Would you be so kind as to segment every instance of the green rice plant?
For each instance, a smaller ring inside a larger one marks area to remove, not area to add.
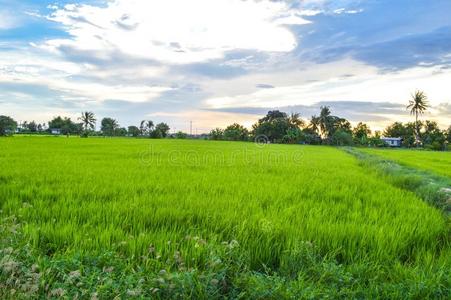
[[[375,170],[380,175],[385,177],[387,181],[400,188],[414,192],[422,199],[441,209],[448,214],[451,212],[451,178],[441,175],[440,172],[433,172],[426,169],[428,168],[417,168],[413,167],[408,164],[401,164],[391,159],[385,158],[385,154],[380,155],[379,151],[375,154],[371,151],[364,151],[353,148],[345,148],[346,152],[351,154],[358,158],[361,165],[366,168]],[[407,158],[402,158],[407,161]]]
[[[18,252],[16,260],[23,261],[24,269],[36,263],[45,271],[43,277],[46,283],[39,286],[39,295],[52,296],[50,288],[66,295],[81,296],[82,288],[70,285],[68,279],[71,272],[81,271],[79,281],[86,285],[83,297],[95,293],[106,298],[117,296],[221,298],[332,297],[372,297],[381,293],[390,298],[433,296],[433,290],[440,297],[449,293],[450,246],[449,241],[449,223],[440,211],[424,202],[413,193],[394,186],[373,172],[361,166],[355,158],[336,148],[292,145],[257,145],[250,143],[181,140],[16,137],[0,140],[0,207],[3,217],[15,216],[20,227],[20,235],[15,242],[7,238],[0,247],[17,249],[27,244],[31,252],[24,254]],[[428,284],[416,291],[417,279]],[[105,282],[98,284],[88,278],[102,278]],[[117,268],[111,272],[102,271],[110,268]]]
[[[439,151],[429,151],[409,149],[386,149],[362,148],[361,151],[371,154],[380,156],[397,162],[403,165],[428,171],[451,178],[451,152],[447,151],[443,152]]]

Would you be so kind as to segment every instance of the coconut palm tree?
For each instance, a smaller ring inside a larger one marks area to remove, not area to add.
[[[319,119],[319,123],[321,131],[323,137],[328,137],[329,131],[331,130],[329,130],[332,124],[331,123],[331,112],[329,107],[327,106],[322,106],[321,109]]]
[[[154,127],[154,125],[153,121],[149,120],[145,122],[145,123],[149,136],[151,135]]]
[[[149,131],[153,130],[154,125],[153,121],[149,120],[147,122],[146,120],[146,124],[145,122],[147,128]]]
[[[426,111],[429,106],[426,94],[422,91],[417,90],[413,95],[412,93],[412,97],[409,101],[409,105],[405,108],[410,109],[410,111],[411,115],[415,114],[415,142],[417,145],[420,143],[419,132],[419,125],[418,116]]]
[[[291,113],[291,114],[288,119],[290,126],[297,128],[300,128],[304,126],[305,125],[304,121],[300,118],[300,114],[298,113]]]
[[[144,135],[145,131],[145,125],[146,121],[144,120],[142,120],[140,124],[139,131],[140,129],[140,134],[143,135]]]
[[[309,128],[311,128],[315,133],[319,134],[319,130],[320,126],[319,117],[315,116],[312,116],[310,121]]]
[[[82,112],[81,117],[77,118],[83,122],[83,127],[86,132],[89,129],[94,129],[96,120],[95,117],[94,113],[92,112],[84,111],[86,112]]]

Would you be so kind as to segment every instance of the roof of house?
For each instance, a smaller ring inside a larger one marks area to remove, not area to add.
[[[381,137],[382,140],[391,140],[400,141],[403,139],[399,137]]]

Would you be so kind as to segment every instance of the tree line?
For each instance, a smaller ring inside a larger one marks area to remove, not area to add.
[[[451,140],[451,125],[445,130],[441,130],[436,122],[427,120],[423,121],[419,120],[419,116],[423,114],[429,106],[426,95],[421,91],[415,91],[406,108],[415,116],[415,121],[406,123],[396,122],[390,125],[382,132],[378,131],[372,132],[367,124],[360,122],[354,127],[344,118],[332,115],[330,107],[326,106],[321,107],[318,115],[312,116],[308,122],[301,119],[298,113],[287,114],[278,110],[270,111],[253,125],[250,131],[240,125],[235,123],[223,129],[215,128],[209,134],[211,140],[226,140],[243,141],[254,140],[260,136],[264,136],[269,142],[274,143],[302,144],[350,146],[387,146],[381,136],[402,138],[402,147],[422,147],[434,150],[443,150]]]
[[[257,121],[250,130],[239,124],[233,123],[224,129],[216,128],[210,131],[208,138],[212,140],[245,141],[252,141],[259,137],[264,137],[269,142],[274,143],[328,145],[385,146],[382,136],[401,138],[403,147],[422,147],[434,150],[443,150],[451,140],[451,126],[446,130],[441,130],[436,122],[427,120],[423,121],[419,120],[419,116],[423,114],[429,106],[426,95],[421,91],[416,91],[412,96],[406,108],[415,116],[415,121],[406,123],[396,122],[390,125],[382,132],[378,131],[372,132],[369,126],[361,121],[354,128],[349,121],[344,118],[333,115],[329,106],[322,106],[318,115],[312,116],[309,121],[303,120],[298,113],[287,114],[278,110],[269,111],[265,116]],[[26,133],[49,133],[56,130],[65,135],[79,135],[83,137],[94,136],[122,136],[160,138],[168,137],[170,128],[166,123],[155,124],[150,120],[142,120],[138,126],[121,127],[116,119],[106,117],[102,119],[100,131],[95,130],[96,119],[93,112],[83,112],[76,123],[67,117],[57,116],[46,124],[39,124],[33,121],[21,123],[18,130],[17,122],[7,116],[0,116],[0,135],[7,135],[15,132]],[[170,137],[181,138],[188,138],[187,134],[180,131]]]
[[[122,136],[160,138],[164,138],[168,136],[170,128],[167,124],[163,122],[155,124],[150,120],[142,120],[139,126],[135,126],[121,127],[116,119],[108,117],[103,118],[100,123],[100,131],[95,130],[96,119],[94,112],[82,112],[80,117],[74,122],[71,118],[58,116],[46,123],[39,124],[34,121],[29,122],[25,121],[19,125],[15,120],[8,116],[0,116],[0,135],[10,135],[15,133],[34,134],[47,134],[55,132],[64,135],[80,135],[81,137],[96,136]]]
[[[354,127],[345,119],[332,115],[329,106],[321,107],[320,114],[314,116],[307,122],[301,119],[297,113],[289,114],[276,110],[268,112],[266,116],[258,120],[252,127],[250,131],[241,125],[235,123],[223,129],[215,128],[209,134],[210,139],[215,140],[242,141],[252,141],[260,136],[264,136],[271,143],[326,145],[351,146],[369,146],[382,147],[386,145],[381,136],[402,138],[402,147],[414,147],[419,145],[434,150],[443,150],[447,143],[451,142],[451,126],[446,130],[441,130],[435,121],[423,121],[404,123],[396,122],[388,126],[383,132],[377,131],[373,132],[367,124],[360,122]]]

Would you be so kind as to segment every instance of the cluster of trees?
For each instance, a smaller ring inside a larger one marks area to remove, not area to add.
[[[436,122],[427,120],[425,121],[411,122],[404,124],[400,122],[396,122],[392,124],[385,129],[383,134],[386,136],[402,137],[402,145],[405,147],[414,147],[419,144],[427,148],[435,150],[440,150],[444,148],[447,143],[451,143],[451,126],[446,130],[441,130]]]
[[[130,126],[126,128],[119,125],[118,121],[110,117],[106,117],[101,120],[101,127],[99,132],[95,130],[96,119],[94,113],[90,112],[83,112],[78,119],[79,122],[74,122],[70,118],[58,116],[54,118],[46,124],[39,124],[34,121],[28,122],[26,121],[18,125],[16,121],[7,116],[0,116],[0,135],[8,135],[16,132],[21,133],[50,133],[57,129],[61,134],[68,135],[79,135],[83,137],[91,136],[129,136],[138,137],[138,136],[154,138],[164,138],[168,136],[170,128],[166,123],[160,123],[155,125],[152,121],[148,120],[142,121],[139,127],[135,126]]]
[[[298,113],[287,114],[278,110],[270,111],[253,125],[251,131],[238,124],[234,123],[223,130],[218,127],[210,132],[210,139],[217,140],[242,140],[240,141],[252,140],[259,136],[264,136],[272,143],[285,143],[292,144],[296,143],[311,144],[346,145],[351,145],[355,144],[364,145],[368,145],[371,143],[377,143],[377,138],[371,137],[371,131],[367,124],[359,123],[356,127],[352,128],[350,122],[343,118],[332,115],[329,106],[321,107],[320,115],[312,117],[308,123],[301,119]]]
[[[10,117],[8,116],[0,115],[0,136],[3,136],[11,134],[16,130],[17,126],[17,122]]]
[[[130,126],[129,129],[132,127],[132,129],[134,132],[133,136],[147,136],[151,138],[164,138],[168,136],[170,128],[166,123],[159,123],[155,125],[154,125],[153,121],[149,120],[142,120],[139,128],[135,128],[135,126]]]
[[[260,119],[252,127],[251,131],[238,124],[234,123],[223,130],[219,128],[212,130],[209,135],[212,140],[253,140],[259,136],[263,136],[273,143],[292,143],[337,145],[386,146],[381,139],[381,132],[377,131],[373,133],[368,125],[361,122],[354,127],[344,118],[332,115],[330,107],[322,106],[319,115],[313,115],[307,123],[296,113],[290,115],[277,110],[269,111],[266,116]],[[427,97],[422,91],[415,91],[407,107],[412,115],[415,115],[415,121],[407,124],[396,122],[386,128],[382,134],[387,137],[397,137],[402,138],[402,146],[407,147],[416,147],[421,146],[435,150],[445,149],[447,144],[451,142],[451,126],[446,130],[441,130],[436,122],[430,121],[420,121],[419,117],[428,107]]]

